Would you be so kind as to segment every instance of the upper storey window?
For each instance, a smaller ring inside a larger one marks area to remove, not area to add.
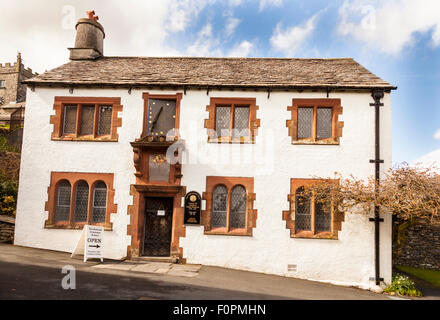
[[[208,142],[225,143],[255,143],[256,129],[259,127],[260,123],[259,119],[256,119],[256,112],[258,109],[255,98],[211,98],[209,107],[207,105],[207,110],[209,113],[209,119],[205,119],[205,126],[208,130]]]
[[[118,118],[118,112],[122,110],[120,103],[120,98],[93,98],[71,97],[56,97],[54,107],[55,111],[55,115],[51,117],[51,123],[54,124],[54,130],[52,136],[52,140],[75,140],[98,141],[117,141],[118,137],[117,131],[117,127],[121,126],[121,118]]]
[[[339,139],[342,135],[343,122],[338,121],[339,114],[342,114],[342,108],[340,104],[340,99],[293,99],[292,106],[288,107],[288,111],[291,111],[291,120],[286,121],[289,129],[289,134],[292,138],[292,144],[339,144]]]

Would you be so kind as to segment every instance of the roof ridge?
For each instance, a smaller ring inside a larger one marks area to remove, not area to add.
[[[267,60],[351,60],[356,61],[350,57],[326,58],[298,58],[276,57],[209,57],[187,56],[104,56],[96,60],[105,59],[123,58],[126,59],[151,59],[149,58],[158,59],[211,59],[216,60],[214,59],[220,60],[229,59],[227,60],[242,59],[249,60],[253,59],[258,60],[256,59]]]

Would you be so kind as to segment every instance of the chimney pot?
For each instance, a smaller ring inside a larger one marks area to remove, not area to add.
[[[76,25],[76,35],[75,44],[74,48],[69,48],[70,52],[70,60],[93,60],[103,56],[103,40],[105,37],[104,29],[101,24],[96,20],[100,19],[95,15],[95,11],[90,10],[86,12],[87,14],[87,18],[79,19]]]

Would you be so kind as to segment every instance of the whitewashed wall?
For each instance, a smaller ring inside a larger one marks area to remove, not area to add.
[[[189,262],[289,276],[367,288],[374,283],[367,280],[374,275],[374,224],[368,221],[368,217],[352,214],[347,215],[337,240],[309,239],[291,239],[282,219],[282,211],[290,208],[286,198],[290,190],[290,178],[332,177],[335,171],[347,175],[352,174],[364,178],[374,174],[374,165],[368,162],[374,158],[374,108],[368,105],[373,101],[369,93],[331,93],[329,98],[342,98],[343,113],[339,120],[345,122],[340,146],[312,145],[292,145],[285,122],[291,117],[287,109],[293,98],[326,98],[326,93],[272,92],[269,99],[266,92],[210,91],[209,96],[203,91],[187,91],[181,102],[180,130],[182,138],[186,140],[186,159],[188,163],[183,165],[182,185],[187,186],[187,191],[205,192],[206,176],[254,177],[255,207],[258,211],[257,225],[251,237],[203,235],[203,227],[192,226],[186,228],[186,237],[180,239],[184,257]],[[135,182],[132,148],[129,143],[139,136],[142,129],[143,104],[142,91],[134,90],[130,94],[125,90],[98,90],[76,89],[71,96],[67,89],[49,89],[37,88],[34,92],[28,90],[17,214],[15,244],[71,252],[80,236],[79,230],[55,230],[43,229],[47,214],[44,210],[51,171],[115,173],[115,201],[118,205],[118,213],[112,215],[113,231],[105,232],[104,257],[118,259],[125,257],[130,238],[125,234],[128,221],[127,206],[132,203],[128,187]],[[122,127],[118,129],[119,142],[67,142],[50,140],[53,125],[49,123],[53,110],[54,96],[121,97],[122,110]],[[255,145],[228,145],[208,144],[204,120],[208,118],[206,110],[210,97],[256,97],[259,109],[256,116],[262,121]],[[381,107],[381,150],[386,168],[391,166],[391,116],[390,97],[387,93],[384,99],[385,107]],[[389,283],[391,279],[391,217],[385,217],[385,222],[381,224],[381,276]],[[174,94],[174,91],[148,90],[153,94]],[[297,272],[287,272],[287,264],[297,264]]]

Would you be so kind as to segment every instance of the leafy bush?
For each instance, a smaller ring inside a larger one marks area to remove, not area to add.
[[[18,182],[8,179],[0,170],[0,214],[11,215],[15,215],[16,211],[16,207],[18,188]]]
[[[407,276],[396,273],[397,274],[393,274],[392,281],[391,285],[384,289],[384,292],[389,293],[395,293],[399,295],[414,296],[420,296],[422,295],[420,291],[416,288],[414,281],[412,280],[408,277]]]

